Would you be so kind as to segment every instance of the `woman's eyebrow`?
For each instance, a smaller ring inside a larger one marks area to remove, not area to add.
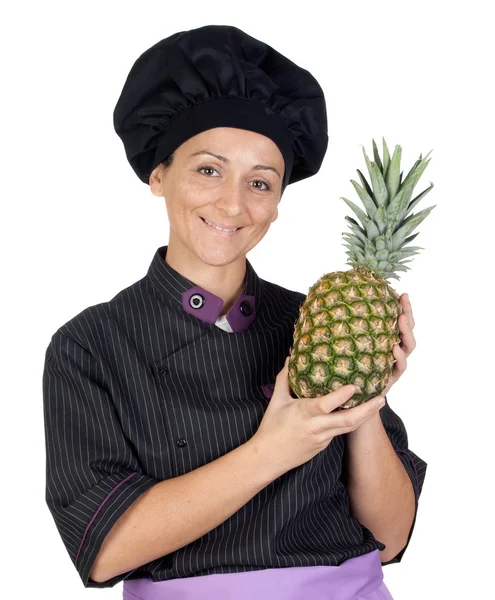
[[[230,164],[230,160],[225,157],[211,152],[207,150],[201,150],[190,155],[189,158],[197,156],[203,154],[208,154],[213,156],[219,160],[227,164]],[[281,176],[277,169],[273,167],[260,164],[258,164],[253,167],[253,170],[273,170],[281,179]]]

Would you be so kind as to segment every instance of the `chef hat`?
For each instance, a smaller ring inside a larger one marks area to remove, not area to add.
[[[187,139],[203,131],[217,127],[231,127],[251,130],[272,139],[284,157],[285,169],[282,187],[318,173],[328,145],[326,105],[322,88],[310,72],[297,65],[265,43],[254,38],[233,26],[211,25],[174,34],[160,41],[147,50],[136,60],[127,77],[113,114],[115,131],[122,140],[128,161],[140,179],[148,185],[151,172]]]

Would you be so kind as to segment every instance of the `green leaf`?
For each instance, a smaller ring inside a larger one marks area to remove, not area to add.
[[[380,234],[384,234],[388,221],[387,216],[387,212],[386,207],[382,205],[377,210],[374,217],[374,221],[377,225]]]
[[[360,262],[364,264],[365,260],[364,253],[360,252],[359,249],[356,249],[355,253],[358,258],[359,262]]]
[[[415,167],[413,168],[404,181],[403,185],[408,183],[412,183],[412,190],[419,180],[422,174],[428,165],[431,159],[430,159],[426,161],[419,161]],[[405,212],[404,210],[404,214],[400,215],[401,219],[404,216]]]
[[[374,256],[376,248],[375,247],[374,243],[367,237],[365,239],[365,248],[366,250],[371,252],[373,255]]]
[[[416,215],[416,214],[420,214],[418,213],[414,214],[412,214],[407,217],[403,219],[399,222],[399,228],[405,226],[403,225],[407,225]],[[429,207],[430,209],[434,207]],[[396,233],[395,231],[394,233]],[[398,232],[398,229],[397,230]]]
[[[389,196],[386,184],[382,174],[376,163],[372,162],[371,164],[372,174],[371,178],[374,197],[379,207],[380,206],[387,206],[388,202]]]
[[[404,185],[407,181],[409,177],[410,178],[414,173],[418,166],[421,164],[422,160],[420,159],[419,159],[414,163],[413,167],[412,167],[404,180]]]
[[[357,216],[361,222],[362,225],[365,229],[368,217],[364,211],[351,201],[343,197],[339,198],[344,201],[354,212]]]
[[[352,180],[351,181],[362,202],[365,207],[367,213],[370,218],[373,218],[377,208],[375,203],[373,199],[369,195],[364,188],[362,188],[356,181]]]
[[[417,167],[414,171],[414,172],[409,175],[408,174],[409,179],[414,180],[415,184],[417,183],[421,176],[431,160],[432,159],[427,159],[429,160],[423,160]],[[404,183],[407,183],[408,178],[404,179]]]
[[[385,232],[385,236],[386,240],[390,241],[395,230],[395,223],[393,220],[389,219],[387,228]]]
[[[377,250],[387,249],[386,248],[386,242],[385,237],[382,233],[382,235],[378,236],[375,241],[375,246]]]
[[[364,229],[361,228],[355,219],[347,215],[344,218],[351,223],[351,226],[354,225],[358,227],[363,233],[365,233]]]
[[[346,216],[345,218],[350,224],[351,229],[353,232],[358,238],[360,240],[364,243],[365,243],[366,237],[365,232],[359,225],[355,220],[350,217]]]
[[[362,144],[362,149],[365,160],[370,178],[371,182],[373,179],[372,171],[371,164],[371,163],[368,157],[365,149],[363,145]]]
[[[382,137],[383,149],[383,175],[386,180],[386,175],[389,167],[390,161],[390,156],[388,148],[386,143],[384,137]]]
[[[404,245],[400,251],[399,249],[399,252],[408,251],[418,251],[423,250],[425,249],[423,247],[415,246],[404,247]]]
[[[363,152],[371,180],[373,193],[373,197],[377,206],[379,206],[387,203],[388,197],[388,192],[381,172],[375,162],[370,162],[365,150],[364,146],[362,146]]]
[[[397,274],[393,273],[388,273],[385,278],[385,279],[389,279],[391,278],[395,279],[400,280],[400,278]]]
[[[410,243],[419,233],[419,232],[415,234],[410,236],[404,240],[404,242],[403,246],[408,243]]]
[[[372,142],[374,159],[376,163],[382,174],[383,174],[383,168],[381,160],[378,151],[375,141],[372,138]]]
[[[354,247],[354,248],[345,252],[349,257],[354,258],[355,258],[360,262],[364,264],[365,260],[364,254],[362,250],[360,248]]]
[[[388,217],[390,223],[394,225],[399,221],[399,216],[408,204],[410,199],[410,195],[412,195],[412,190],[407,186],[401,188],[399,192],[395,196],[389,205],[387,209],[387,213]]]
[[[394,245],[394,249],[397,250],[402,243],[404,237],[409,234],[425,219],[431,211],[436,205],[434,205],[415,214],[411,216],[410,221],[402,226],[393,236],[392,239]]]
[[[346,242],[352,246],[357,246],[363,249],[364,251],[364,242],[357,237],[356,235],[348,233],[344,233],[343,236],[345,238],[345,242]]]
[[[409,256],[420,254],[420,252],[419,251],[399,250],[397,251],[391,252],[389,255],[390,260],[400,260]]]
[[[366,231],[368,240],[372,240],[376,238],[380,233],[376,225],[371,219],[367,219],[366,226]]]
[[[354,232],[359,232],[364,238],[365,234],[365,231],[359,224],[356,220],[351,217],[346,215],[345,218],[348,222],[351,228]]]
[[[434,186],[435,185],[431,182],[430,181],[430,186],[420,194],[413,199],[408,205],[406,210],[405,215],[408,215],[415,207],[418,203]]]
[[[399,181],[399,176],[401,156],[401,152],[402,150],[400,145],[396,145],[394,151],[390,165],[386,175],[386,185],[388,192],[389,198],[392,199],[396,196],[400,184]]]
[[[364,177],[364,176],[358,168],[357,172],[360,178],[362,184],[366,192],[373,201],[376,207],[377,205],[373,197],[373,193],[370,186],[368,182]]]

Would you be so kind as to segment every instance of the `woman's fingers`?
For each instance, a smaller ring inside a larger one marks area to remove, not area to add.
[[[404,313],[406,316],[411,327],[411,329],[414,329],[415,323],[415,322],[412,310],[412,306],[410,301],[409,294],[405,293],[401,295],[402,305],[402,306]]]
[[[339,435],[343,433],[347,433],[356,429],[362,424],[377,413],[383,405],[382,403],[385,399],[384,396],[377,396],[364,403],[350,409],[335,411],[330,414],[323,414],[313,417],[313,421],[318,425],[311,427],[314,432],[321,432],[325,430],[330,430],[335,431],[335,435]]]
[[[354,394],[356,389],[354,385],[345,385],[330,393],[316,398],[303,398],[298,400],[301,402],[301,412],[304,416],[313,417],[329,414],[350,399]]]

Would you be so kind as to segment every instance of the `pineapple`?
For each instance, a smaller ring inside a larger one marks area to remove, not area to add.
[[[307,296],[300,308],[289,357],[288,374],[290,387],[297,397],[317,397],[331,392],[346,384],[356,384],[356,394],[339,408],[346,409],[360,404],[380,394],[385,387],[394,369],[395,359],[392,352],[393,343],[400,342],[398,318],[402,311],[398,295],[389,284],[388,279],[401,279],[396,272],[408,270],[406,258],[417,254],[421,247],[408,245],[418,234],[410,235],[436,205],[411,215],[418,202],[433,188],[433,183],[411,201],[414,188],[430,160],[420,156],[404,180],[400,171],[401,146],[396,145],[392,160],[383,137],[383,162],[380,157],[373,138],[374,163],[370,161],[363,146],[363,151],[372,186],[368,184],[361,172],[357,170],[362,186],[355,181],[351,181],[365,208],[366,212],[346,198],[342,198],[354,212],[359,220],[346,216],[352,232],[343,233],[350,270],[325,274],[310,288]]]

